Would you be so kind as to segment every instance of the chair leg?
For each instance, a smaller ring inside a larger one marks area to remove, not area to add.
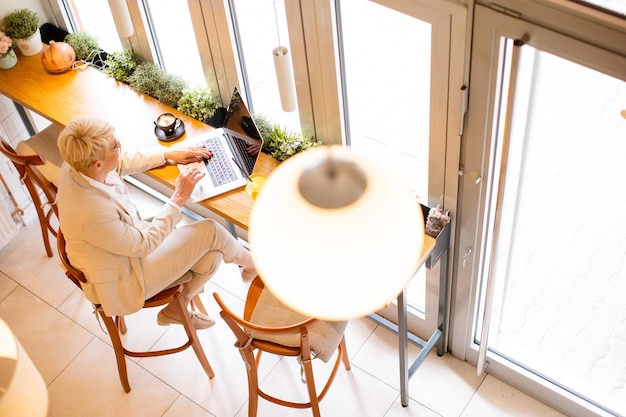
[[[314,417],[320,417],[319,400],[315,386],[315,383],[312,364],[312,359],[311,355],[309,334],[305,329],[301,334],[301,351],[300,362],[302,367],[303,365],[306,381],[307,389],[309,394],[310,404]],[[331,378],[334,376],[331,373]],[[333,368],[336,369],[337,365]],[[323,396],[325,393],[323,390]]]
[[[305,373],[307,388],[309,395],[311,408],[313,413],[314,417],[320,417],[320,413],[318,397],[316,391],[314,378],[311,359],[303,363]]]
[[[49,232],[49,227],[45,220],[45,216],[41,208],[37,207],[37,211],[39,218],[42,235],[46,252],[48,257],[52,257],[52,250],[50,245]]]
[[[340,343],[340,347],[342,358],[343,363],[346,370],[350,370],[352,368],[351,367],[348,355],[344,336],[343,335]]]
[[[183,320],[184,327],[188,337],[191,342],[191,345],[200,363],[211,380],[214,376],[214,372],[211,367],[197,336],[196,330],[191,323],[191,320],[185,303],[179,293],[175,295],[177,301],[176,304],[179,309],[179,313]]]
[[[241,351],[246,367],[248,379],[249,395],[248,417],[257,417],[259,396],[258,388],[259,384],[258,375],[258,365],[259,355],[256,359],[252,347],[250,346]]]
[[[29,178],[25,178],[24,183],[30,195],[36,210],[38,217],[39,221],[45,248],[48,258],[53,256],[52,250],[50,244],[49,236],[48,232],[49,226],[47,217],[42,207],[42,203],[38,193],[39,193],[37,188],[32,182]]]
[[[111,317],[105,315],[103,311],[98,311],[107,329],[113,346],[116,358],[120,380],[125,392],[129,393],[131,390],[128,378],[126,362],[125,353],[121,340],[118,328]]]
[[[126,334],[127,332],[127,327],[124,316],[116,316],[115,319],[115,324],[121,334]]]

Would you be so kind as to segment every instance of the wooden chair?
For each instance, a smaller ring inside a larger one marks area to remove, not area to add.
[[[114,349],[121,383],[126,394],[131,390],[128,378],[125,356],[138,357],[148,357],[166,355],[180,352],[191,346],[206,373],[210,379],[214,378],[214,373],[206,357],[190,318],[185,304],[181,295],[182,283],[164,290],[146,301],[143,308],[148,308],[162,306],[174,301],[179,308],[180,316],[184,318],[183,326],[187,335],[187,342],[177,347],[155,351],[148,351],[138,352],[129,350],[124,347],[120,334],[125,334],[127,330],[124,318],[119,316],[113,317],[107,316],[99,305],[93,306],[105,324]],[[57,245],[59,257],[69,279],[82,290],[80,283],[85,283],[86,279],[83,273],[72,266],[66,252],[66,242],[60,228],[57,237]],[[182,277],[176,282],[184,282],[186,277]]]
[[[328,322],[304,316],[290,309],[279,301],[265,288],[261,279],[257,276],[250,285],[245,304],[243,318],[239,317],[226,307],[218,294],[214,292],[214,297],[222,310],[220,314],[236,336],[236,344],[246,365],[249,393],[248,417],[255,417],[257,413],[259,396],[271,402],[284,406],[295,408],[311,408],[315,417],[320,417],[319,401],[323,399],[332,383],[342,361],[346,370],[351,370],[345,344],[344,333],[347,322]],[[306,403],[289,401],[272,396],[259,387],[258,369],[262,352],[266,352],[281,356],[298,357],[310,400]],[[332,370],[320,394],[316,392],[312,361],[315,357],[327,362],[335,351],[337,356]],[[254,353],[257,349],[256,359]]]
[[[22,182],[26,187],[33,201],[39,220],[47,256],[52,257],[53,253],[50,243],[49,233],[56,237],[57,232],[55,224],[52,220],[52,215],[56,216],[58,221],[58,214],[55,202],[58,187],[53,183],[58,177],[59,165],[47,162],[45,157],[32,151],[33,149],[25,143],[32,140],[37,145],[52,141],[52,145],[56,148],[56,137],[61,128],[53,124],[27,141],[20,142],[17,147],[18,151],[12,148],[4,139],[0,138],[0,152],[8,158],[14,165]],[[55,177],[54,171],[58,172]]]

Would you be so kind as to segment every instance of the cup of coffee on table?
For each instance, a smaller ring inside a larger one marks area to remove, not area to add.
[[[180,124],[181,120],[170,113],[162,113],[157,119],[154,123],[166,136],[171,136],[174,134],[177,127]]]

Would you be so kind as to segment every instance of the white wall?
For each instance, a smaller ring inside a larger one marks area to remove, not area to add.
[[[49,16],[47,16],[46,11],[41,0],[3,0],[0,4],[0,19],[4,22],[4,17],[14,10],[17,9],[27,8],[33,10],[39,15],[41,24],[50,21]]]
[[[0,95],[0,136],[13,146],[20,140],[28,139],[29,135],[12,101],[4,96]],[[21,184],[19,176],[16,170],[10,161],[3,156],[0,156],[0,174],[4,180],[18,205],[28,213],[23,217],[27,221],[37,221],[33,204],[25,187]],[[14,211],[16,207],[4,185],[0,181],[0,202],[10,214]]]

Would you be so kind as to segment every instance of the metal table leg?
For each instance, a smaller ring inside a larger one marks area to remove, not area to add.
[[[406,287],[397,298],[398,318],[398,330],[399,352],[400,387],[401,395],[401,405],[407,408],[409,395],[408,394],[409,369],[408,360],[408,324],[407,301],[405,295]]]

